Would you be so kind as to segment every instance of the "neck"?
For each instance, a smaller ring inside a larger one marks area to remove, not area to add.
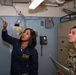
[[[28,46],[28,42],[23,42],[22,41],[21,46],[22,49],[27,47]]]
[[[74,48],[76,49],[76,43],[73,43]]]

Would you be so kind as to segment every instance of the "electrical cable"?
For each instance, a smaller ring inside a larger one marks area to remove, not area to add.
[[[2,17],[1,16],[0,19],[3,23],[4,21]]]

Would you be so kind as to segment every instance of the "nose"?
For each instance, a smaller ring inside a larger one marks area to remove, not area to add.
[[[25,36],[27,34],[22,33],[22,36]]]
[[[73,33],[69,33],[68,37],[69,35],[69,38],[72,34]]]

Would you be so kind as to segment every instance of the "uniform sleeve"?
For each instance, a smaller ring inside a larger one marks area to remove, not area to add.
[[[34,51],[31,57],[31,63],[30,61],[31,65],[31,70],[30,75],[38,75],[38,53],[35,49],[35,53]]]
[[[7,42],[12,45],[13,43],[13,38],[7,34],[7,31],[2,31],[2,39],[6,42]]]
[[[72,61],[71,57],[72,53],[73,50],[71,48],[68,52],[68,53],[65,63],[66,68],[67,67],[72,66],[71,61]]]
[[[75,75],[74,72],[75,74],[74,70],[75,72],[73,65],[74,64],[73,57],[73,52],[72,54],[73,50],[71,48],[68,53],[67,59],[65,63],[65,65],[68,69],[69,68],[71,75]],[[74,60],[75,60],[75,59],[74,58]]]

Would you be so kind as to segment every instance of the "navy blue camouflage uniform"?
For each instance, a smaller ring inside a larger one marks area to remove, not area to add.
[[[7,42],[13,46],[13,48],[11,56],[11,74],[14,75],[24,74],[31,75],[38,75],[38,54],[36,49],[34,48],[30,48],[28,47],[23,50],[20,49],[21,45],[20,40],[12,37],[7,34],[7,31],[2,31],[2,39]]]

